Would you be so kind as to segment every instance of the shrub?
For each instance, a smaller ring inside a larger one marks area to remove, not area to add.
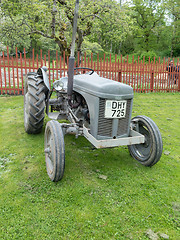
[[[96,42],[92,43],[87,40],[84,40],[82,44],[82,50],[84,54],[86,51],[86,55],[89,56],[91,55],[91,53],[97,54],[98,53],[103,52],[103,50],[101,46]]]
[[[140,56],[140,60],[144,60],[142,59],[145,58],[145,62],[148,62],[149,61],[149,57],[150,57],[150,61],[154,61],[154,58],[157,59],[157,56],[155,52],[153,51],[144,52],[146,51],[142,52]]]

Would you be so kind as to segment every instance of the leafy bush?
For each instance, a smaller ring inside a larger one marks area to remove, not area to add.
[[[166,50],[162,50],[157,52],[157,55],[162,58],[165,57],[170,57],[171,55],[171,49],[167,48]]]
[[[143,51],[140,56],[140,60],[144,60],[142,59],[145,58],[145,62],[148,62],[149,61],[149,57],[150,57],[150,61],[154,61],[154,57],[156,60],[157,58],[158,57],[154,51],[149,51],[147,52]]]
[[[7,49],[4,44],[0,42],[0,56],[2,56],[2,52],[6,52],[5,53],[6,56]]]
[[[94,42],[92,43],[87,40],[84,40],[82,44],[82,49],[83,55],[86,51],[86,55],[89,56],[91,55],[91,53],[97,54],[98,53],[103,52],[103,50],[101,46],[96,42]]]

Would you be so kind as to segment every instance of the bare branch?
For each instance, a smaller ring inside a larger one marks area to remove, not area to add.
[[[31,34],[39,34],[44,37],[51,39],[54,39],[54,36],[51,36],[44,33],[38,30],[31,30],[33,31],[29,32],[29,36]]]

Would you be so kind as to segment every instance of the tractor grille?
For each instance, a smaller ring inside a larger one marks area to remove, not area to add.
[[[113,119],[110,119],[104,118],[105,108],[105,99],[100,98],[99,105],[99,111],[98,128],[98,135],[101,136],[112,137],[112,131]],[[130,98],[127,102],[126,117],[118,120],[118,126],[117,137],[122,135],[127,134],[128,130],[128,126],[130,114],[131,101]]]
[[[118,127],[117,136],[120,136],[127,133],[129,124],[127,123],[129,123],[130,111],[131,104],[131,100],[127,100],[127,101],[126,117],[125,118],[119,119],[118,123]]]
[[[98,135],[111,137],[112,135],[112,125],[113,119],[108,119],[104,118],[105,106],[105,99],[101,99],[100,97],[99,106],[99,111],[98,128]]]

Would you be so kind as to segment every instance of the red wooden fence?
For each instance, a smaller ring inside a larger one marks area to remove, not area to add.
[[[118,60],[116,55],[113,63],[110,55],[107,59],[105,55],[101,59],[97,54],[97,60],[93,61],[93,53],[90,58],[85,55],[80,58],[78,53],[76,65],[83,67],[88,67],[94,69],[100,76],[131,85],[136,92],[161,92],[159,91],[167,92],[172,91],[170,92],[180,91],[180,75],[177,68],[180,67],[179,58],[176,64],[172,61],[172,66],[168,72],[166,67],[170,65],[170,60],[165,61],[165,57],[162,63],[160,59],[151,62],[145,63],[144,59],[140,61],[138,56],[138,60],[134,61],[134,57],[130,63],[127,56],[126,60],[122,58]],[[32,54],[32,58],[26,58],[25,48],[23,54],[18,55],[17,48],[15,57],[10,56],[8,46],[7,49],[7,57],[2,51],[2,56],[0,56],[0,94],[13,94],[19,95],[23,94],[23,82],[28,72],[37,71],[38,68],[44,65],[48,67],[49,80],[51,84],[57,79],[63,76],[67,76],[67,72],[68,58],[65,60],[65,53],[63,53],[63,57],[59,56],[57,51],[56,56],[52,61],[49,50],[47,55],[42,56],[42,51],[40,51],[40,55],[35,55],[33,49]]]

